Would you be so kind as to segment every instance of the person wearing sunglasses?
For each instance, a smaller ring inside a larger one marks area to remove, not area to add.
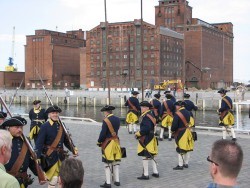
[[[207,188],[221,188],[219,187],[228,188],[238,188],[237,183],[237,178],[242,166],[243,157],[243,153],[242,149],[240,145],[234,141],[221,139],[214,142],[212,148],[210,155],[207,157],[207,161],[210,162],[209,168],[210,174],[213,180],[213,183],[210,183]]]

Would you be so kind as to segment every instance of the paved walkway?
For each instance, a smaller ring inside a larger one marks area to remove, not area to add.
[[[119,130],[119,136],[121,141],[121,145],[127,149],[127,158],[122,160],[120,168],[120,177],[121,187],[128,188],[159,188],[163,187],[172,188],[172,187],[179,188],[184,187],[191,188],[206,187],[211,180],[212,180],[209,173],[209,163],[205,160],[209,154],[212,143],[216,140],[221,138],[221,133],[205,132],[198,132],[198,140],[195,144],[195,150],[191,153],[191,157],[189,165],[189,168],[182,171],[175,171],[171,169],[177,165],[177,154],[175,151],[175,146],[174,141],[170,142],[166,140],[159,142],[159,154],[156,159],[159,165],[158,168],[160,174],[160,178],[155,178],[150,175],[150,180],[141,181],[136,178],[142,174],[142,162],[141,157],[138,157],[136,152],[137,146],[137,142],[133,135],[129,135],[124,127]],[[101,128],[100,125],[83,122],[69,121],[70,122],[65,122],[72,136],[75,143],[79,149],[79,157],[77,157],[83,161],[85,171],[84,180],[84,187],[89,188],[98,188],[100,184],[104,183],[105,179],[104,170],[104,166],[101,160],[101,153],[100,148],[95,145]],[[250,183],[250,178],[249,174],[250,170],[250,135],[238,135],[238,141],[241,145],[244,151],[244,157],[243,166],[238,179],[239,184],[241,188],[248,188]],[[46,186],[40,186],[36,180],[30,187],[48,187]],[[25,126],[25,134],[27,134],[28,126]],[[152,173],[151,165],[149,165],[149,173]],[[112,185],[113,188],[117,186]]]

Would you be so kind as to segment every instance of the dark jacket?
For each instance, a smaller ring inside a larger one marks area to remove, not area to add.
[[[45,123],[41,125],[41,128],[36,141],[37,159],[41,158],[41,155],[45,156],[49,146],[51,146],[55,139],[58,133],[59,129],[59,122],[55,122],[50,119],[50,120]],[[50,166],[51,167],[59,160],[63,161],[65,158],[65,156],[63,152],[64,148],[63,145],[65,145],[72,153],[73,148],[70,147],[68,139],[67,140],[64,132],[63,132],[60,140],[56,148],[51,154],[50,156],[46,156],[46,161],[49,163],[47,167],[45,168],[43,167],[45,171],[49,170]]]
[[[129,107],[129,111],[133,111],[135,114],[138,113],[137,115],[139,115],[140,109],[139,100],[135,97],[131,96],[133,97],[128,97],[130,98],[126,101],[125,106],[128,106]],[[133,108],[132,107],[131,105],[130,107],[128,100],[136,107],[137,111],[138,112],[134,112]]]
[[[16,177],[16,178],[21,186],[23,183],[26,188],[29,184],[27,179],[31,180],[32,179],[28,178],[27,172],[28,168],[36,175],[37,175],[35,167],[35,162],[31,159],[31,155],[28,149],[24,160],[24,161],[22,165],[18,171],[19,176],[18,174]],[[5,166],[7,172],[11,170],[12,167],[16,161],[20,154],[23,144],[25,144],[22,138],[20,137],[13,137],[12,142],[12,150],[11,157],[9,161]],[[27,178],[24,178],[25,177]]]
[[[183,100],[186,102],[185,109],[189,111],[192,117],[193,117],[193,115],[192,110],[197,111],[198,109],[198,107],[194,105],[194,103],[192,101],[188,100]]]
[[[103,121],[102,126],[102,127],[98,140],[99,144],[100,143],[104,142],[106,138],[111,138],[112,136],[107,125],[105,121]],[[108,117],[108,118],[110,121],[113,127],[114,131],[115,131],[117,136],[118,136],[118,131],[120,127],[120,119],[112,114],[111,113]]]
[[[173,101],[171,99],[167,99],[169,100],[166,100],[167,105],[170,111],[174,114],[175,111],[175,107]],[[164,104],[164,101],[161,106],[160,112],[160,116],[162,117],[165,111],[166,113],[167,111],[167,110]]]
[[[36,113],[34,112],[34,108],[30,110],[29,114],[29,118],[31,121],[30,131],[35,125],[38,125],[40,127],[42,123],[41,122],[37,121],[33,121],[36,120],[41,120],[45,121],[43,123],[45,123],[47,121],[48,117],[47,113],[44,111],[46,110],[41,108],[38,113]]]
[[[232,102],[231,98],[225,95],[222,99],[221,101],[221,109],[220,107],[219,112],[223,112],[231,109],[232,107]],[[231,107],[230,109],[230,107],[223,99],[224,98],[230,103]]]

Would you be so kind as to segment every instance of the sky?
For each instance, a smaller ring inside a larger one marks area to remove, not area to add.
[[[83,29],[84,31],[92,29],[101,22],[105,21],[104,8],[104,0],[0,0],[0,17],[2,18],[0,24],[0,71],[3,71],[8,63],[8,59],[11,55],[12,49],[12,45],[13,27],[15,26],[14,64],[18,69],[18,71],[25,71],[25,59],[24,46],[26,43],[26,35],[34,35],[36,29],[56,30],[60,32],[65,32],[71,30]],[[189,0],[189,4],[193,9],[193,18],[198,18],[209,23],[232,22],[234,26],[234,81],[250,81],[250,63],[248,63],[249,53],[248,46],[250,42],[250,18],[249,20],[250,0]],[[107,21],[112,22],[132,21],[141,18],[140,7],[141,0],[106,0],[107,4]],[[154,6],[158,5],[158,0],[143,0],[143,20],[149,23],[155,24],[155,11]]]

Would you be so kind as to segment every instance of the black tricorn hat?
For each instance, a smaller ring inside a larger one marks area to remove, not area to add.
[[[0,119],[6,118],[7,117],[7,113],[1,111],[0,114]]]
[[[111,111],[115,109],[115,107],[110,105],[108,105],[104,106],[101,110],[101,112],[107,111]]]
[[[222,87],[218,92],[218,93],[225,94],[229,91],[224,89]]]
[[[173,98],[173,95],[169,93],[166,93],[165,96],[168,100],[169,99]]]
[[[60,113],[63,111],[56,105],[54,105],[50,107],[46,110],[46,113],[56,112]]]
[[[140,106],[145,107],[147,107],[152,108],[153,106],[147,101],[142,101],[140,104]]]
[[[186,104],[186,102],[184,101],[178,101],[174,103],[174,105],[179,106],[185,106]]]
[[[140,93],[136,91],[134,91],[130,93],[132,93],[132,95],[138,95]]]
[[[190,94],[184,93],[184,98],[189,98],[190,96]]]
[[[33,105],[37,105],[38,104],[42,102],[39,100],[34,100],[33,103]]]
[[[154,97],[158,99],[162,96],[158,93],[153,95],[155,96]]]
[[[166,94],[170,94],[172,92],[168,90],[167,90],[163,93]]]
[[[1,127],[6,128],[4,127],[19,126],[23,126],[27,124],[27,121],[23,118],[20,116],[16,116],[5,120],[2,124]]]

